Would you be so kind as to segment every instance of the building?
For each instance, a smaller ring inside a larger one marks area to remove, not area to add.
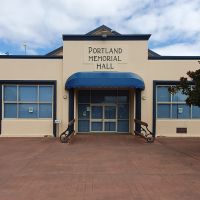
[[[177,84],[180,77],[185,75],[188,70],[195,70],[199,68],[199,63],[200,57],[162,56],[148,49],[148,40],[151,35],[122,35],[104,25],[84,35],[63,35],[63,46],[51,52],[44,56],[18,56],[12,55],[0,56],[0,71],[1,95],[0,118],[1,116],[0,130],[1,136],[42,136],[47,135],[58,136],[62,131],[66,129],[68,122],[74,118],[76,119],[75,128],[77,133],[103,132],[110,133],[130,133],[134,134],[134,130],[139,128],[134,123],[133,118],[141,119],[149,124],[150,129],[155,133],[155,136],[196,136],[200,136],[199,128],[200,120],[200,108],[194,106],[190,107],[184,102],[185,96],[180,93],[174,95],[168,94],[168,86]]]

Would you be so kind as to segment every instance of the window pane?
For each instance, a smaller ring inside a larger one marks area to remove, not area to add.
[[[192,118],[200,118],[200,107],[196,106],[192,106]]]
[[[92,90],[91,93],[91,102],[94,103],[116,103],[117,99],[117,91],[115,90]]]
[[[105,131],[115,131],[116,129],[116,122],[105,122]]]
[[[170,105],[166,104],[158,104],[157,107],[157,118],[170,118]]]
[[[42,102],[52,102],[53,94],[53,87],[51,86],[39,86],[39,101]]]
[[[93,119],[102,119],[103,117],[103,106],[92,106],[91,117]]]
[[[104,115],[105,119],[116,119],[116,106],[105,106],[105,115],[104,113],[105,117]]]
[[[80,90],[78,93],[78,103],[90,103],[90,91],[88,90]]]
[[[181,91],[178,91],[178,92],[172,95],[172,101],[175,102],[185,102],[185,101],[187,97],[187,96],[181,93]]]
[[[17,86],[4,86],[4,101],[17,101]]]
[[[37,86],[19,86],[19,101],[30,102],[37,102]]]
[[[129,105],[127,104],[119,104],[118,107],[118,118],[121,119],[129,119]]]
[[[103,129],[103,123],[101,122],[92,122],[91,125],[91,130],[94,131],[102,131]]]
[[[185,104],[181,105],[182,104],[175,104],[177,105],[172,105],[172,118],[177,119],[189,119],[190,117],[190,106],[189,106]]]
[[[89,120],[79,120],[78,123],[78,132],[89,132]]]
[[[118,102],[121,103],[129,103],[129,91],[123,90],[119,90],[118,93]]]
[[[88,104],[79,104],[78,107],[78,119],[89,119],[90,117],[90,105]]]
[[[167,86],[158,86],[157,89],[157,101],[160,102],[171,102],[171,95],[168,90],[169,87]]]
[[[129,121],[127,120],[118,120],[117,132],[129,132]]]
[[[52,104],[39,104],[39,117],[42,118],[52,118]]]
[[[7,103],[5,104],[4,105],[4,117],[7,118],[17,118],[17,104],[13,104]]]
[[[19,104],[19,118],[37,118],[38,110],[37,104]]]

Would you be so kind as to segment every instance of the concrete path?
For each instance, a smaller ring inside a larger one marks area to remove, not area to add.
[[[0,138],[0,200],[67,200],[169,200],[200,200],[200,138],[179,139],[175,138],[160,138],[156,140],[154,144],[147,144],[143,139],[128,135],[77,135],[70,145],[66,144],[61,144],[58,139],[52,138]]]

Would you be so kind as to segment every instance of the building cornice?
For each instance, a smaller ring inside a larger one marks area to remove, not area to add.
[[[150,38],[151,34],[132,34],[128,35],[97,35],[63,35],[63,40],[66,41],[89,41],[87,40],[94,41],[112,41],[131,40],[148,40]]]

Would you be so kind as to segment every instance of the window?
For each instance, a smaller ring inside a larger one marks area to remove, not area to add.
[[[4,85],[3,88],[3,96],[4,114],[4,118],[52,118],[53,94],[53,86],[45,85]]]
[[[170,92],[168,90],[170,86],[157,86],[157,118],[162,119],[191,119],[200,118],[200,108],[196,106],[191,106],[187,105],[185,101],[187,97],[187,96],[181,93],[181,91],[180,91],[175,94],[170,94]]]

